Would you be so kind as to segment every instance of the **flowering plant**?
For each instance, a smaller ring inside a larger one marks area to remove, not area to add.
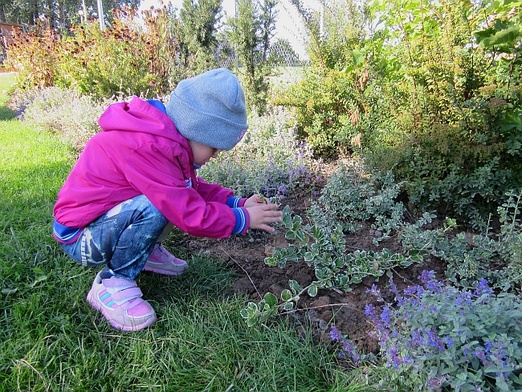
[[[461,291],[436,280],[432,271],[424,271],[421,276],[422,284],[407,288],[400,294],[392,279],[389,287],[395,298],[396,304],[386,303],[381,292],[374,286],[370,290],[383,305],[379,309],[371,304],[366,307],[366,313],[374,324],[374,335],[378,338],[383,358],[389,366],[394,368],[395,380],[411,390],[434,391],[450,389],[454,391],[510,391],[522,389],[522,303],[514,294],[506,293],[495,295],[484,279],[480,281],[474,290]]]

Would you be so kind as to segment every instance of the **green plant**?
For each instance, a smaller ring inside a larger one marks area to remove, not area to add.
[[[381,234],[373,239],[375,243],[389,238],[390,234],[401,226],[404,218],[405,208],[402,203],[396,201],[401,191],[401,183],[395,182],[393,174],[389,172],[383,175],[377,173],[371,174],[366,171],[364,165],[356,161],[345,164],[341,164],[337,171],[329,178],[319,197],[312,207],[310,213],[318,217],[312,219],[317,220],[322,214],[334,219],[341,224],[344,232],[352,232],[358,229],[363,222],[370,222],[373,230],[377,231]]]
[[[236,3],[237,15],[229,20],[230,31],[226,34],[230,42],[234,44],[238,60],[238,71],[241,75],[245,88],[246,100],[251,109],[261,115],[265,114],[267,108],[269,85],[268,77],[272,71],[268,60],[270,41],[274,33],[276,16],[276,0],[264,0],[260,2],[249,0],[241,0]]]
[[[22,119],[44,130],[58,135],[61,140],[71,145],[77,150],[82,150],[85,144],[99,129],[97,121],[102,113],[111,102],[96,103],[94,99],[86,95],[80,95],[77,90],[54,87],[46,87],[16,94],[11,101],[11,107],[21,114]]]
[[[298,141],[292,128],[287,127],[291,115],[285,110],[274,110],[274,112],[261,117],[257,116],[249,118],[250,127],[243,140],[229,153],[224,152],[204,166],[199,170],[199,174],[209,182],[216,182],[234,190],[237,194],[246,197],[254,193],[260,193],[268,197],[285,197],[300,187],[312,187],[315,179],[316,181],[314,162],[310,148],[305,144]]]
[[[216,67],[214,55],[217,47],[217,42],[216,33],[218,29],[218,23],[220,19],[221,1],[217,0],[203,0],[199,1],[189,0],[184,0],[179,14],[180,24],[180,46],[182,58],[181,62],[185,68],[195,75]]]
[[[41,33],[33,31],[28,34],[16,35],[8,48],[7,66],[15,71],[17,76],[17,87],[21,89],[30,89],[38,87],[46,87],[52,85],[56,74],[56,67],[59,62],[60,50],[60,42],[57,33],[51,30],[47,30]]]
[[[423,229],[424,225],[431,222],[433,215],[427,214],[415,224],[406,224],[401,227],[398,238],[404,250],[409,251],[416,250],[436,257],[447,262],[446,276],[453,284],[460,287],[469,288],[481,279],[487,279],[494,288],[504,291],[519,291],[522,286],[522,276],[520,272],[522,244],[522,229],[520,221],[520,205],[522,193],[518,192],[508,192],[505,196],[505,201],[498,209],[498,217],[501,225],[500,230],[497,234],[487,231],[483,233],[475,234],[469,232],[457,231],[457,225],[455,219],[447,219],[443,227],[436,229]]]
[[[373,324],[375,336],[379,339],[381,354],[387,365],[393,368],[390,383],[401,390],[424,391],[438,391],[442,390],[463,391],[487,390],[492,391],[511,391],[520,389],[522,385],[522,349],[520,338],[522,331],[522,305],[518,297],[513,294],[503,294],[495,295],[485,280],[481,280],[474,290],[459,290],[436,280],[433,272],[423,271],[421,285],[409,287],[401,293],[390,279],[390,290],[397,305],[385,301],[382,294],[375,286],[370,290],[377,298],[379,309],[371,305],[367,305],[366,312]]]
[[[58,86],[64,88],[73,88],[84,94],[103,99],[116,95],[123,94],[153,97],[169,93],[174,85],[184,74],[174,59],[179,50],[175,19],[171,20],[172,14],[169,8],[146,11],[144,15],[144,28],[140,28],[133,20],[136,16],[136,11],[129,8],[119,9],[110,29],[101,31],[96,21],[73,27],[71,35],[57,33],[49,30],[21,35],[8,46],[8,60],[11,67],[18,72],[18,87],[25,90],[37,87]]]
[[[319,289],[331,289],[349,291],[353,286],[362,282],[363,278],[370,276],[378,278],[397,267],[404,268],[414,263],[420,263],[424,260],[422,253],[415,250],[409,251],[404,254],[394,253],[386,249],[377,252],[371,251],[359,250],[352,252],[347,252],[344,236],[341,225],[328,217],[305,226],[301,217],[291,213],[290,207],[286,206],[283,211],[282,227],[286,229],[286,238],[292,242],[287,247],[275,249],[274,254],[265,259],[266,265],[284,267],[288,261],[297,262],[303,262],[314,268],[316,279],[303,288],[296,280],[289,280],[289,288],[282,291],[279,300],[275,294],[268,292],[259,303],[249,302],[241,312],[248,325],[254,325],[258,322],[262,322],[273,316],[280,310],[288,311],[296,308],[297,303],[302,295],[306,294],[312,297],[316,296]]]

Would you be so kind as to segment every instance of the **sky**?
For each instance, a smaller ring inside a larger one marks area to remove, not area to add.
[[[302,21],[295,8],[288,0],[280,0],[276,9],[278,12],[274,39],[284,39],[288,40],[297,54],[303,59],[307,58],[305,46],[306,33]],[[227,16],[233,16],[235,10],[234,5],[236,0],[223,0],[223,10]],[[152,6],[159,7],[159,0],[142,0],[140,9],[148,9]],[[302,2],[306,8],[314,9],[318,10],[320,6],[320,0],[306,0]],[[166,3],[170,3],[177,8],[181,8],[182,0],[165,0]]]

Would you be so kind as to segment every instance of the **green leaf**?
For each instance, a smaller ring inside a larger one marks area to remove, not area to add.
[[[303,290],[302,286],[296,281],[294,280],[289,280],[289,284],[290,288],[295,295]]]
[[[291,240],[295,240],[296,238],[296,232],[292,231],[288,231],[285,236],[287,239]]]
[[[480,43],[487,48],[506,44],[509,45],[516,43],[520,39],[521,35],[520,26],[516,25],[496,32],[496,33],[488,37],[481,40]]]
[[[281,299],[286,302],[292,300],[293,296],[291,291],[287,289],[284,289],[281,293]]]
[[[315,254],[309,251],[310,252],[305,252],[304,257],[304,261],[306,262],[310,262],[314,260],[315,258]]]
[[[272,307],[276,306],[277,302],[277,298],[273,293],[269,292],[265,294],[263,300],[271,307]]]
[[[318,287],[315,285],[313,284],[308,287],[307,292],[310,297],[314,297],[317,296],[318,292]]]
[[[259,310],[258,306],[257,304],[253,302],[249,302],[247,305],[247,308],[242,309],[240,312],[242,317],[244,318],[248,318],[257,317]]]

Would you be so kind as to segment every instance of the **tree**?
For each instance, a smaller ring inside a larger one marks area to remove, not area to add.
[[[251,108],[255,108],[260,115],[264,113],[267,105],[269,84],[267,77],[271,72],[268,60],[270,44],[270,39],[272,38],[277,14],[275,10],[276,0],[265,0],[260,4],[252,0],[237,0],[237,16],[229,21],[230,30],[229,38],[235,47],[239,62],[240,72],[244,75],[246,89],[247,101]]]
[[[217,42],[216,35],[218,23],[221,17],[221,0],[183,0],[183,5],[180,11],[181,43],[183,60],[184,66],[190,69],[195,74],[199,73],[215,66],[214,53],[217,46]]]
[[[285,39],[277,39],[270,47],[269,55],[268,59],[271,65],[278,66],[299,66],[303,64],[303,60],[301,60],[289,41]]]
[[[0,0],[0,21],[4,22],[21,24],[31,26],[42,25],[47,28],[59,29],[63,31],[80,22],[82,18],[80,12],[88,12],[82,19],[87,20],[98,18],[97,0],[15,0],[11,2],[4,0]],[[123,7],[132,7],[137,8],[141,0],[104,0],[104,16],[110,20],[112,10]]]

